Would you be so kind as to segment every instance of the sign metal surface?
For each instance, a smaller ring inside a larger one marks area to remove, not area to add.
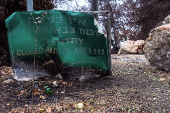
[[[71,71],[78,69],[82,69],[82,66],[87,73],[89,70],[93,70],[99,74],[103,75],[110,69],[109,64],[109,46],[108,41],[100,31],[98,26],[92,15],[78,12],[65,11],[53,10],[43,10],[40,11],[16,12],[6,19],[5,24],[6,22],[7,33],[10,51],[10,55],[14,72],[14,77],[19,80],[30,80],[28,78],[32,76],[33,72],[34,60],[36,61],[35,65],[36,65],[35,75],[38,77],[52,74],[57,73],[61,73],[66,69],[71,69]],[[50,62],[54,65],[50,69],[45,65],[49,66]]]

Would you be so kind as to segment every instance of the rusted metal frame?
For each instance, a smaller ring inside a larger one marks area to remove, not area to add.
[[[84,11],[81,13],[94,14],[107,14],[107,37],[109,44],[109,62],[110,68],[109,75],[112,76],[112,68],[111,55],[111,22],[110,17],[111,19],[111,15],[110,11],[106,10],[104,11]]]
[[[107,15],[107,25],[108,23],[107,30],[107,37],[109,44],[109,58],[110,72],[109,73],[111,77],[112,73],[112,69],[111,56],[111,30],[110,32],[111,28],[110,13],[110,11],[106,10],[104,11],[84,11],[81,13],[85,13],[89,14],[87,13],[92,14],[101,14],[106,13]],[[33,11],[33,0],[27,0],[27,11]]]

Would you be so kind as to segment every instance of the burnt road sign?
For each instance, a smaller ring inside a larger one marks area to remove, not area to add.
[[[94,19],[92,15],[78,12],[65,11],[53,10],[44,10],[40,11],[15,12],[11,16],[6,19],[6,23],[7,33],[10,51],[10,55],[14,71],[14,76],[18,77],[18,74],[22,79],[22,77],[31,76],[33,72],[33,65],[34,59],[36,62],[36,74],[39,76],[49,74],[47,70],[43,71],[43,66],[44,62],[47,62],[51,60],[58,64],[60,63],[63,68],[68,67],[81,68],[82,66],[88,69],[92,69],[100,71],[100,74],[104,74],[110,69],[109,62],[109,46],[108,39],[105,38],[103,34],[99,31],[97,23]]]

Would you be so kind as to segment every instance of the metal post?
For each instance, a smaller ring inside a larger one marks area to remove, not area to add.
[[[98,0],[92,0],[91,6],[91,10],[94,11],[98,11]],[[98,14],[93,14],[94,17],[97,21],[98,19]]]
[[[92,14],[108,14],[109,12],[109,10],[104,10],[102,11],[81,11],[81,13]],[[80,11],[76,11],[74,12],[78,12]]]
[[[107,36],[109,44],[109,58],[110,72],[110,77],[112,74],[112,66],[111,53],[111,21],[110,20],[111,14],[110,11],[107,15]]]
[[[111,54],[111,22],[110,17],[111,19],[111,15],[110,11],[106,10],[107,11],[85,11],[81,13],[95,14],[101,14],[106,13],[107,15],[107,37],[109,44],[109,67],[110,65],[109,75],[112,76],[112,67]]]
[[[27,11],[33,11],[33,0],[27,0]]]

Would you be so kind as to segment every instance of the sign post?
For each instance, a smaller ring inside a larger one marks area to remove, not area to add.
[[[95,14],[98,18],[97,14],[103,14],[103,13],[107,14],[107,28],[106,29],[107,33],[107,37],[109,45],[109,60],[110,70],[109,75],[112,76],[112,69],[111,56],[111,30],[110,32],[111,28],[111,24],[110,17],[111,14],[109,10],[106,10],[102,11],[83,11],[83,13],[91,14]]]
[[[107,26],[108,24],[107,31],[107,36],[109,43],[109,58],[110,72],[110,77],[112,74],[112,66],[111,53],[111,33],[110,29],[111,31],[111,27],[110,14],[111,16],[110,11],[107,15]]]
[[[27,0],[27,11],[33,11],[33,0]]]

